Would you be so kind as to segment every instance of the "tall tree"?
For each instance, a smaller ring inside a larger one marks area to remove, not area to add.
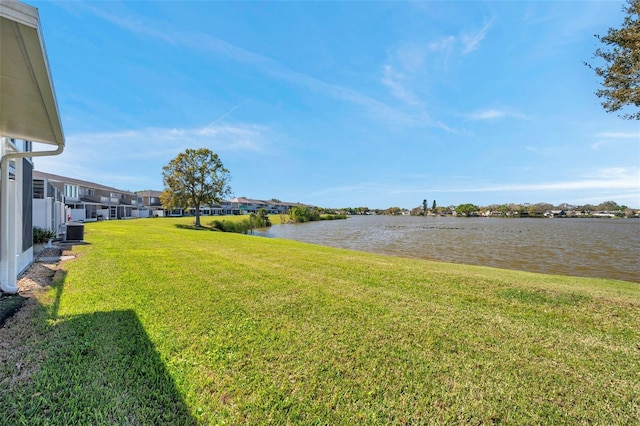
[[[476,205],[469,203],[465,203],[467,204],[462,204],[455,207],[455,211],[458,215],[463,216],[469,216],[478,211],[479,209]]]
[[[195,208],[195,226],[200,228],[200,206],[218,203],[230,193],[229,183],[230,179],[229,171],[223,165],[217,154],[206,148],[187,149],[162,168],[163,180],[165,188],[161,197],[162,205],[168,208],[174,207]]]
[[[423,215],[427,216],[426,215],[427,211],[427,203],[428,205],[427,199],[424,199],[422,204],[423,206]]]
[[[640,120],[640,0],[628,0],[623,9],[627,14],[620,29],[610,28],[605,36],[595,36],[604,46],[596,49],[594,57],[604,59],[605,66],[594,67],[587,65],[594,70],[597,76],[602,78],[602,87],[595,92],[599,98],[603,98],[602,105],[605,110],[610,113],[632,105],[639,109],[634,112],[627,113],[620,116],[625,119],[631,119]]]
[[[436,212],[435,211],[437,207],[436,201],[434,198],[432,205],[432,209],[431,207],[432,212]]]

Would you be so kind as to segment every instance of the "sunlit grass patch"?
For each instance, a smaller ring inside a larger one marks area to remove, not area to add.
[[[85,238],[90,244],[74,248],[79,257],[66,265],[66,279],[41,298],[42,339],[33,349],[55,355],[27,383],[13,384],[0,401],[34,423],[84,422],[94,414],[99,424],[130,410],[130,423],[197,422],[204,423],[349,424],[500,423],[513,424],[566,423],[632,424],[640,417],[640,289],[637,284],[606,280],[552,276],[382,256],[262,237],[181,229],[191,218],[102,222],[86,225]],[[134,389],[150,389],[142,395]]]
[[[516,288],[511,288],[500,292],[500,296],[504,298],[529,304],[573,305],[589,302],[593,299],[588,295],[575,292],[551,292],[543,290],[532,290]]]

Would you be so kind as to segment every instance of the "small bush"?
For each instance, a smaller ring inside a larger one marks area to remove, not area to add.
[[[318,211],[307,206],[298,206],[293,208],[289,211],[289,215],[292,221],[296,223],[302,223],[312,221],[316,221],[320,219],[320,215]]]
[[[49,229],[45,229],[38,227],[33,227],[33,243],[36,244],[46,243],[51,239],[56,237],[55,231]]]
[[[250,223],[256,228],[261,228],[270,227],[271,223],[269,218],[268,213],[264,208],[260,208],[256,214],[252,213],[250,216]]]
[[[214,220],[208,224],[212,229],[224,232],[230,232],[246,234],[253,232],[254,229],[259,228],[263,228],[271,226],[271,222],[265,209],[259,209],[258,214],[252,213],[247,218],[236,221],[222,220]]]
[[[253,228],[250,223],[248,219],[244,219],[238,222],[225,220],[216,220],[212,221],[209,225],[214,229],[224,232],[232,232],[237,233],[248,234]]]
[[[323,214],[325,215],[321,215],[319,219],[322,220],[332,220],[347,219],[347,216],[343,214]]]

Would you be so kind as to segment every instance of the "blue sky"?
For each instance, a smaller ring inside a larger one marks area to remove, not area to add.
[[[594,36],[623,22],[622,1],[590,2],[452,2],[211,2],[203,1],[69,2],[29,2],[39,10],[66,140],[66,150],[61,156],[36,159],[36,169],[129,190],[162,189],[162,166],[187,148],[207,147],[218,153],[231,175],[233,195],[262,199],[274,198],[329,207],[364,206],[375,208],[419,206],[425,198],[440,205],[542,202],[584,204],[610,200],[640,208],[640,122],[626,121],[604,111],[594,93],[599,80],[582,62],[591,60],[598,43]]]

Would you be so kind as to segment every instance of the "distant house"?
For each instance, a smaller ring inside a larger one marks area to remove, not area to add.
[[[553,218],[563,218],[567,216],[567,213],[563,210],[551,210],[544,213],[545,218],[546,217]]]
[[[304,204],[298,203],[276,201],[272,200],[269,201],[250,199],[242,197],[230,199],[233,214],[241,214],[256,213],[259,209],[263,208],[270,214],[284,214],[294,207],[305,206]]]
[[[484,213],[483,212],[483,216],[488,217],[503,217],[507,215],[508,214],[503,211],[491,210],[489,210]]]
[[[32,185],[33,157],[58,155],[63,152],[65,143],[42,32],[37,9],[17,1],[0,0],[0,142],[2,155],[0,166],[0,290],[9,293],[18,293],[17,276],[33,262]],[[40,144],[49,145],[44,150],[34,149]]]
[[[163,191],[146,190],[141,191],[136,191],[135,193],[141,206],[149,211],[149,217],[158,217],[165,216],[165,212],[160,199]],[[182,210],[180,208],[180,214],[182,214]]]
[[[193,208],[188,209],[180,208],[165,209],[160,199],[163,191],[145,190],[135,192],[143,206],[151,211],[151,215],[156,217],[161,216],[174,216],[195,215],[195,209]],[[228,215],[233,214],[231,203],[230,201],[223,200],[222,202],[211,205],[204,205],[200,206],[200,215],[206,216],[219,215]]]
[[[592,217],[601,218],[613,218],[617,216],[621,216],[623,215],[619,212],[601,211],[592,214]]]
[[[142,204],[135,193],[106,186],[96,183],[47,173],[39,171],[34,171],[34,180],[46,182],[63,193],[67,218],[72,221],[87,222],[112,219],[128,219],[149,216],[149,211]]]
[[[228,215],[233,214],[232,203],[226,200],[223,200],[219,203],[208,205],[200,206],[200,214],[205,216],[222,215]],[[195,215],[195,209],[191,208],[187,213],[191,215]]]
[[[250,199],[243,197],[238,197],[230,200],[223,200],[216,204],[200,206],[200,216],[230,215],[232,214],[237,215],[256,213],[261,209],[265,209],[270,214],[286,214],[292,207],[301,206],[305,204],[297,203],[276,201],[272,200],[268,201],[254,199]],[[159,199],[161,191],[146,191],[139,191],[136,193],[141,199],[144,206],[153,210],[155,216],[174,216],[195,215],[195,208],[186,208],[162,209]]]

